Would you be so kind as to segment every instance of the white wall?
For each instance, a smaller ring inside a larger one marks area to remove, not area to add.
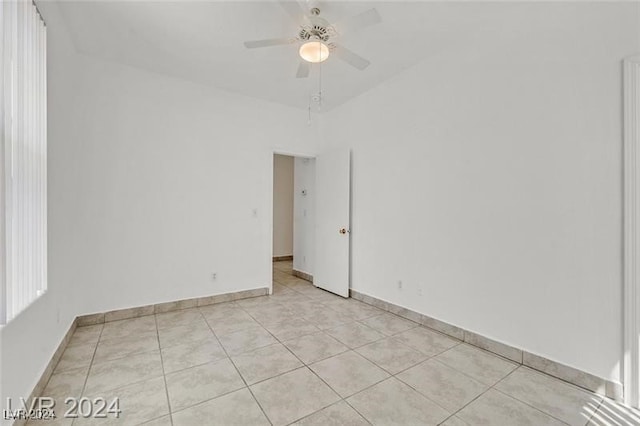
[[[289,256],[293,255],[293,226],[294,198],[294,157],[276,154],[273,159],[274,163],[273,184],[273,256]]]
[[[85,78],[78,82],[83,104],[83,114],[79,119],[84,142],[78,152],[66,152],[80,161],[82,177],[72,189],[82,203],[74,221],[77,230],[90,244],[91,250],[78,251],[78,280],[86,287],[84,312],[93,312],[205,295],[269,286],[271,278],[272,181],[263,178],[272,174],[274,150],[314,150],[315,129],[308,126],[301,111],[129,68],[83,58]],[[213,272],[217,273],[217,281],[210,279]]]
[[[619,380],[622,342],[621,303],[621,59],[640,50],[638,4],[537,3],[507,6],[521,15],[516,32],[512,24],[477,33],[468,43],[462,41],[327,115],[326,143],[353,147],[353,288],[495,339],[612,380]],[[397,280],[403,280],[403,290],[398,289]]]
[[[70,220],[79,204],[77,196],[71,189],[80,178],[78,164],[73,154],[80,141],[76,135],[77,113],[74,85],[77,78],[77,69],[72,47],[65,31],[61,28],[55,7],[40,7],[46,14],[48,33],[48,211],[48,291],[0,330],[0,409],[6,408],[6,398],[12,398],[14,409],[18,406],[20,397],[28,397],[61,340],[80,309],[81,303],[79,290],[75,279],[76,265],[75,250],[87,250],[87,242],[75,231],[74,222]],[[0,424],[10,423],[0,419]]]
[[[294,254],[293,269],[313,275],[314,267],[315,235],[315,159],[311,158],[300,158],[296,157],[294,161]],[[301,194],[304,189],[306,191],[306,195]]]

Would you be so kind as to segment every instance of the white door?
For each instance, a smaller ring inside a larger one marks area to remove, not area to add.
[[[349,286],[350,192],[350,152],[348,148],[323,153],[316,158],[316,242],[314,280],[314,285],[344,297],[349,297]]]

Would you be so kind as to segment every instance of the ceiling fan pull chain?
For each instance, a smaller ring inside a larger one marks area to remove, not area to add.
[[[322,62],[318,62],[319,70],[319,83],[318,102],[318,111],[322,110],[321,109],[322,103]],[[321,46],[319,44],[319,50],[321,50]]]

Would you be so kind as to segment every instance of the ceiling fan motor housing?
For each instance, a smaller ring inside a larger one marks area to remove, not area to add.
[[[299,39],[303,41],[309,40],[328,41],[330,37],[330,34],[326,27],[318,26],[319,25],[314,25],[310,27],[302,27],[298,35]]]
[[[303,41],[310,40],[316,40],[325,42],[335,35],[333,28],[328,21],[318,16],[321,11],[317,8],[312,8],[310,16],[306,17],[307,24],[302,24],[298,36],[298,38]]]

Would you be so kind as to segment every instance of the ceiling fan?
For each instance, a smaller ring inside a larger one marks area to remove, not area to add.
[[[309,75],[311,64],[323,62],[331,54],[362,71],[370,65],[369,61],[334,41],[340,36],[381,22],[381,17],[375,8],[370,9],[336,24],[331,24],[321,16],[319,7],[312,7],[306,14],[297,1],[290,1],[278,0],[278,2],[300,28],[299,32],[295,37],[285,38],[278,38],[243,42],[246,48],[259,48],[275,46],[296,44],[300,45],[299,54],[301,58],[296,75],[297,78],[305,78]]]

